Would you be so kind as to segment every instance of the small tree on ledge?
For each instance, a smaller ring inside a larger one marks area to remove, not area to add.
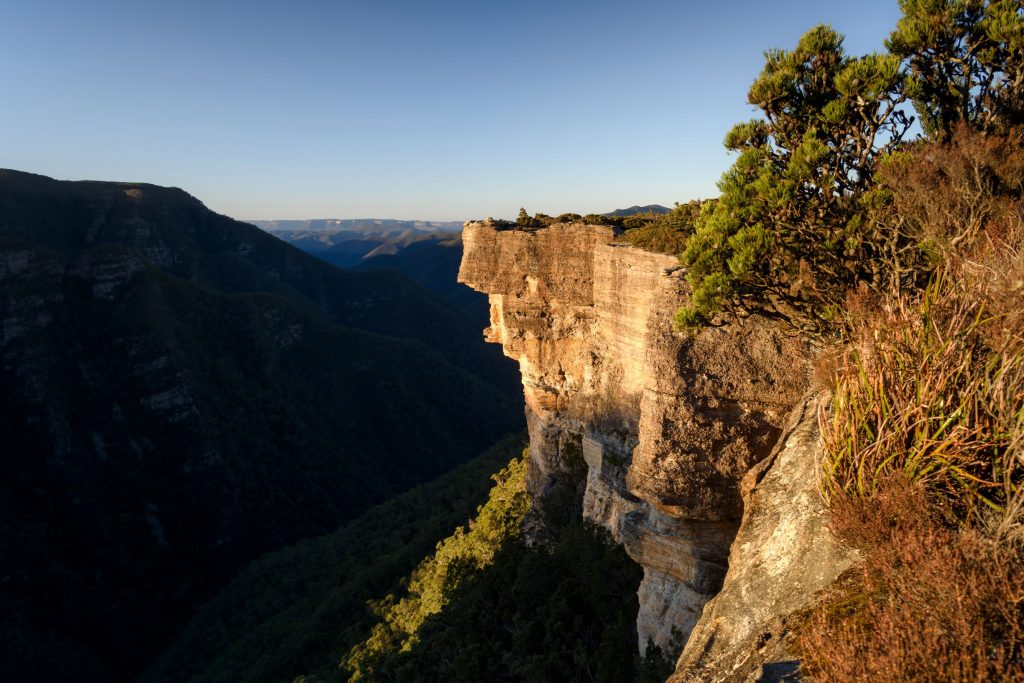
[[[720,181],[721,199],[702,213],[682,255],[693,290],[691,303],[675,315],[678,328],[692,330],[707,324],[719,312],[742,314],[755,310],[810,321],[827,319],[849,286],[858,281],[873,281],[891,238],[867,217],[873,206],[883,199],[871,188],[878,161],[899,146],[912,121],[899,107],[906,100],[901,90],[903,76],[899,56],[872,54],[853,59],[844,53],[842,35],[821,24],[803,35],[794,51],[768,50],[764,69],[750,89],[747,100],[761,109],[765,118],[737,125],[726,135],[725,146],[740,155]]]
[[[538,222],[527,213],[525,209],[521,207],[516,220],[516,226],[522,228],[537,227]]]

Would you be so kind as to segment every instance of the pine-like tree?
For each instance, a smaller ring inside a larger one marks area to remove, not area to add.
[[[886,44],[891,52],[906,60],[910,72],[907,88],[927,135],[946,141],[962,121],[984,131],[1005,131],[1024,122],[1024,0],[900,0],[902,16]]]
[[[689,330],[708,323],[720,310],[742,313],[755,309],[810,320],[825,317],[851,282],[872,279],[887,238],[866,218],[874,200],[873,179],[879,160],[899,145],[912,122],[899,108],[905,99],[901,89],[903,76],[898,55],[871,54],[856,58],[845,55],[842,35],[822,24],[804,34],[793,51],[767,51],[765,68],[749,90],[748,101],[760,108],[765,117],[733,127],[724,144],[740,156],[719,182],[720,200],[703,212],[683,255],[693,292],[691,303],[676,314],[678,326]]]

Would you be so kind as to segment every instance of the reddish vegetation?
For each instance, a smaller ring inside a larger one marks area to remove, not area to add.
[[[1020,139],[981,135],[962,128],[947,144],[928,143],[894,160],[882,174],[892,200],[882,224],[913,235],[931,282],[924,289],[898,272],[885,297],[860,292],[850,297],[846,313],[851,345],[845,354],[831,355],[817,371],[836,390],[831,412],[821,416],[826,465],[821,487],[831,503],[832,529],[839,538],[862,551],[864,559],[807,614],[798,637],[805,675],[815,681],[928,681],[958,683],[1024,680],[1024,330],[1024,153]]]
[[[1018,549],[996,543],[974,531],[956,532],[932,518],[924,489],[894,480],[872,498],[850,497],[835,500],[833,529],[839,536],[864,552],[864,563],[850,572],[812,613],[800,632],[799,642],[806,675],[815,681],[870,682],[928,681],[957,683],[1024,680],[1024,568]]]

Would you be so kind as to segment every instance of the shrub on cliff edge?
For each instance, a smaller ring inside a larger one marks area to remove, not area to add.
[[[740,156],[718,184],[723,196],[715,209],[702,215],[683,255],[693,289],[692,301],[675,316],[679,328],[693,330],[709,323],[719,312],[742,316],[754,310],[778,316],[812,330],[828,329],[836,319],[847,291],[864,285],[879,293],[903,284],[920,285],[914,272],[927,267],[927,237],[887,220],[892,188],[875,183],[881,162],[900,147],[912,121],[904,112],[904,101],[911,98],[931,139],[948,143],[962,126],[988,134],[1012,134],[1024,124],[1024,4],[1019,0],[901,0],[902,17],[886,44],[890,52],[850,59],[842,49],[842,36],[822,25],[806,33],[793,51],[767,51],[765,68],[750,90],[747,100],[761,109],[765,118],[738,125],[726,137],[725,146]]]
[[[850,58],[843,48],[843,37],[824,24],[804,34],[793,51],[768,50],[764,69],[750,89],[747,101],[760,108],[766,118],[737,125],[727,134],[725,146],[740,155],[718,184],[722,195],[717,203],[702,213],[682,255],[693,290],[690,304],[679,311],[675,319],[680,328],[693,329],[710,322],[717,313],[745,314],[753,310],[814,321],[833,316],[847,288],[859,281],[875,282],[891,236],[868,218],[879,197],[872,191],[877,162],[900,144],[911,123],[899,107],[905,99],[899,57],[879,53]]]
[[[976,531],[957,532],[932,515],[924,488],[899,477],[887,479],[872,498],[844,497],[835,501],[832,528],[843,541],[863,551],[863,562],[845,575],[806,616],[797,630],[797,648],[802,661],[801,673],[811,681],[908,683],[926,680],[933,683],[975,683],[1024,680],[1024,563],[1019,548],[998,543]]]
[[[672,255],[677,255],[684,251],[686,240],[693,232],[696,221],[704,206],[713,204],[715,200],[695,200],[682,204],[677,204],[669,213],[663,214],[646,213],[628,216],[623,219],[624,231],[618,240],[646,250]]]

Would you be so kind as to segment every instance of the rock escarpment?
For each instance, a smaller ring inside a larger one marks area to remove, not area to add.
[[[826,517],[816,485],[820,445],[817,424],[818,407],[828,398],[822,394],[807,396],[794,410],[772,454],[749,472],[743,483],[746,510],[729,558],[730,566],[721,592],[705,607],[704,614],[689,638],[670,683],[712,682],[717,683],[764,682],[794,680],[798,666],[788,642],[791,615],[810,605],[815,593],[834,582],[856,559],[853,552],[837,543],[825,528]]]
[[[487,221],[466,224],[460,281],[489,295],[492,321],[485,335],[520,363],[532,452],[528,485],[538,501],[568,483],[583,488],[582,515],[606,527],[644,569],[637,623],[641,648],[649,638],[662,647],[676,647],[692,633],[701,635],[705,658],[748,636],[746,631],[715,637],[705,622],[719,618],[704,606],[724,588],[755,602],[740,590],[767,560],[753,552],[769,524],[756,521],[764,504],[793,512],[769,547],[784,554],[786,541],[814,549],[823,535],[818,500],[799,498],[806,509],[791,508],[785,496],[814,487],[814,448],[777,444],[789,420],[804,428],[815,421],[805,402],[810,350],[790,329],[760,318],[705,330],[692,337],[673,332],[670,316],[687,299],[688,289],[676,259],[616,243],[614,228],[560,223],[536,230],[509,229]],[[826,569],[796,585],[791,603],[808,597],[836,574],[838,565],[828,558]],[[776,562],[770,590],[782,593],[799,563]],[[770,605],[754,627],[777,616]],[[720,612],[734,604],[720,595],[716,608]],[[734,541],[738,531],[751,537],[743,547]]]

